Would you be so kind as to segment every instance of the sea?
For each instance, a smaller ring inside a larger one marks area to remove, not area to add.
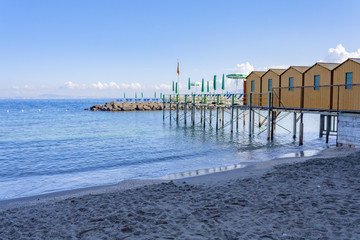
[[[179,123],[170,119],[167,111],[163,120],[163,111],[111,112],[92,112],[84,109],[96,104],[103,104],[114,99],[62,99],[42,100],[28,99],[24,100],[2,99],[0,103],[0,200],[5,200],[61,191],[96,186],[115,184],[123,180],[134,179],[165,179],[237,168],[256,161],[270,161],[276,157],[303,156],[314,154],[323,149],[335,144],[335,138],[331,137],[328,145],[318,135],[319,115],[305,114],[304,121],[304,146],[298,146],[298,139],[292,139],[292,114],[280,116],[276,130],[274,141],[268,142],[266,134],[266,128],[255,126],[254,137],[249,137],[247,120],[244,128],[242,119],[239,120],[239,129],[230,134],[230,126],[216,131],[214,120],[211,127],[208,121],[205,129],[200,125],[198,115],[196,127],[191,126],[189,117],[185,126],[182,114]],[[257,122],[258,114],[255,114]]]

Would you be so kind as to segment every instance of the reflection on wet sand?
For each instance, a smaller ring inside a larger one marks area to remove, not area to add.
[[[160,178],[160,179],[169,180],[179,179],[183,178],[196,176],[213,173],[224,171],[226,171],[241,168],[243,168],[247,165],[243,164],[233,164],[235,165],[224,166],[207,169],[191,171],[173,174],[167,175]]]
[[[280,158],[298,157],[307,157],[314,156],[320,152],[320,150],[319,150],[315,149],[317,150],[312,150],[300,151],[295,153],[291,153],[285,154],[279,157]]]

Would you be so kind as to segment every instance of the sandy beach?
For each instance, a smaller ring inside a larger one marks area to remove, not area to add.
[[[245,168],[172,181],[151,181],[131,180],[112,186],[79,190],[15,200],[0,202],[0,239],[360,239],[360,152],[353,149],[334,148],[326,150],[314,157],[285,158],[266,162],[255,163]]]

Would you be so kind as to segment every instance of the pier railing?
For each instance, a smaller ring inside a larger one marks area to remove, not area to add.
[[[351,112],[360,113],[360,95],[358,94],[360,91],[360,84],[342,84],[340,85],[329,85],[309,86],[287,87],[273,88],[273,107],[287,109],[300,109],[304,111],[309,110],[314,110],[334,112]]]

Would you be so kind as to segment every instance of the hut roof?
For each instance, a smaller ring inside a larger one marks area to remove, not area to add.
[[[271,71],[278,75],[280,75],[288,69],[269,69],[269,71]]]
[[[305,66],[290,66],[290,68],[294,68],[296,70],[301,73],[303,73],[311,67]]]
[[[340,65],[339,63],[327,63],[319,62],[315,64],[315,65],[317,64],[325,68],[326,68],[331,71],[336,68],[336,67]]]
[[[338,68],[345,63],[349,61],[352,61],[357,63],[360,64],[360,58],[349,58],[343,62],[333,69],[337,69]]]
[[[360,58],[351,58],[349,59],[360,64]]]
[[[253,71],[248,75],[247,79],[251,74],[254,74],[259,77],[261,78],[266,72],[264,71]]]

